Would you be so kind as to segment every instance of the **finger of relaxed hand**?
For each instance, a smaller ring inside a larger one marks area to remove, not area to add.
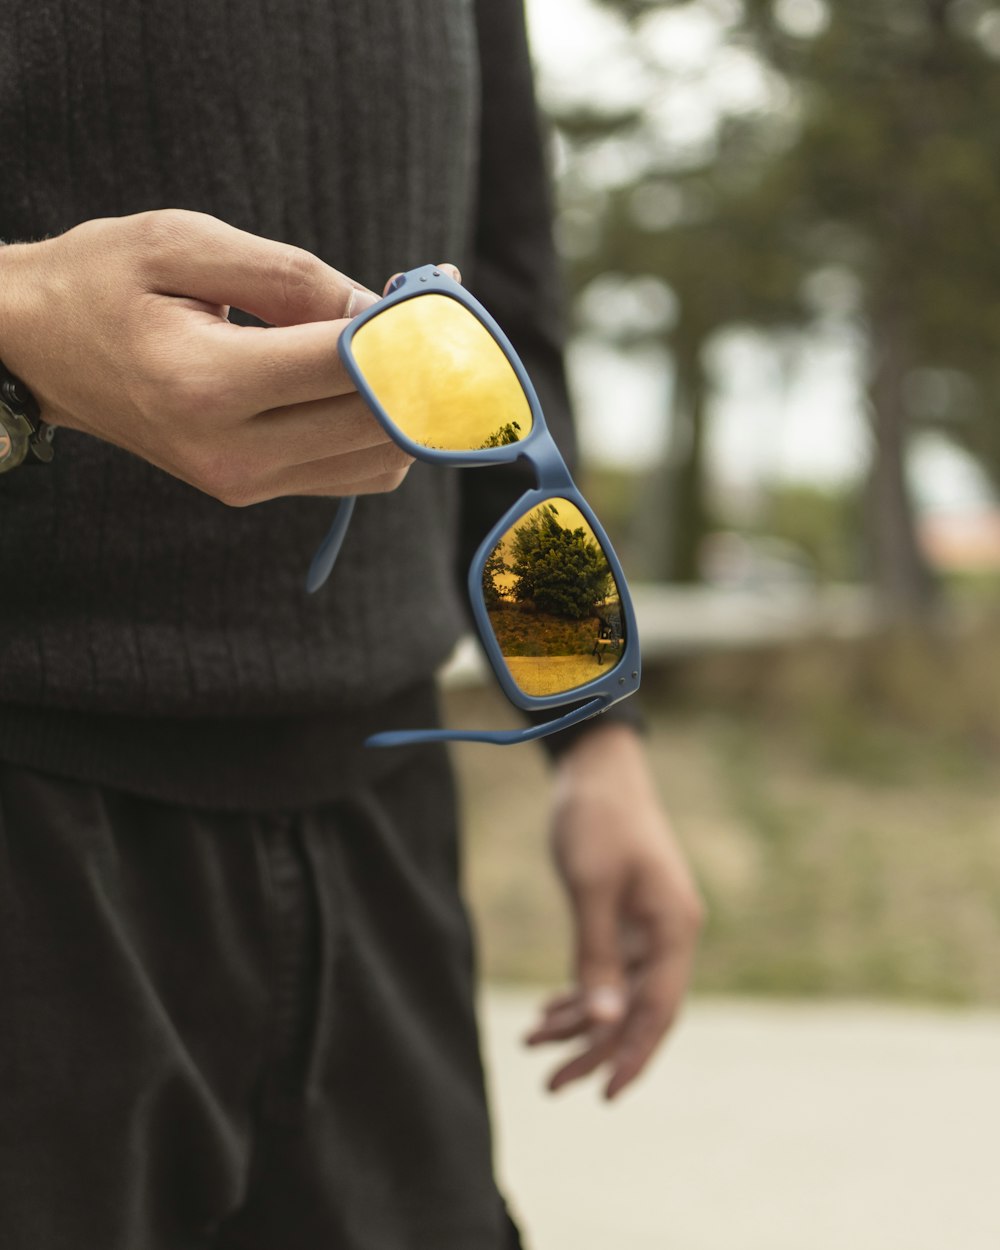
[[[554,1092],[571,1082],[581,1079],[589,1075],[611,1058],[615,1051],[617,1039],[617,1030],[610,1030],[594,1044],[589,1046],[553,1073],[548,1082],[549,1091]]]
[[[576,924],[576,965],[577,977],[591,1018],[598,1020],[619,1019],[624,1009],[624,971],[620,945],[618,893],[611,883],[604,881],[593,881],[574,889],[573,896]]]
[[[620,1032],[618,1045],[614,1057],[611,1076],[605,1092],[607,1097],[612,1098],[640,1074],[676,1019],[690,975],[691,958],[682,951],[673,951],[645,973],[636,988],[631,1006]]]
[[[552,1028],[571,1027],[586,1023],[587,1019],[583,996],[577,987],[552,996],[542,1005],[537,1022],[524,1038],[525,1044],[532,1044],[533,1039],[542,1031]]]
[[[180,211],[152,213],[144,223],[152,253],[146,264],[151,283],[159,293],[194,297],[209,303],[234,305],[278,327],[310,321],[326,321],[354,315],[378,297],[305,250],[239,230],[211,216]]]
[[[537,1046],[554,1041],[569,1041],[573,1038],[585,1038],[591,1042],[603,1037],[611,1030],[620,1029],[622,1025],[612,1022],[605,1024],[595,1024],[588,1011],[581,1011],[576,1017],[541,1025],[524,1040],[528,1046]]]
[[[588,1031],[591,1026],[590,1014],[583,1002],[560,1010],[547,1013],[539,1024],[524,1038],[527,1044],[532,1045],[555,1040],[565,1040]]]
[[[550,996],[543,1005],[542,1009],[544,1014],[564,1009],[581,1001],[580,991],[576,986]]]
[[[605,1096],[611,1099],[641,1074],[672,1023],[675,1012],[652,1008],[644,1009],[636,1007],[623,1029],[612,1059],[610,1078],[605,1089]]]

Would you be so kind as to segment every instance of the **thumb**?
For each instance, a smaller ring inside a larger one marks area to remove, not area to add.
[[[591,883],[573,892],[573,903],[576,932],[576,972],[585,1010],[593,1023],[614,1024],[624,1016],[626,1007],[625,979],[618,923],[617,893],[612,882],[607,880]]]
[[[149,266],[160,293],[192,297],[213,304],[235,306],[273,325],[284,326],[352,317],[377,300],[376,295],[305,250],[239,230],[209,215],[179,210],[166,210],[148,216],[160,219],[150,223],[154,252]]]

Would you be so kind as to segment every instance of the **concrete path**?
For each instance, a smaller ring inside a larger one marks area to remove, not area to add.
[[[674,1038],[647,1077],[617,1105],[604,1105],[595,1086],[546,1095],[541,1086],[556,1057],[523,1050],[519,1040],[534,1016],[535,994],[492,988],[484,998],[484,1020],[503,1183],[535,1250],[1000,1250],[1000,1012],[938,1012],[863,1006],[766,1005],[754,1002],[701,1000],[691,1005]]]

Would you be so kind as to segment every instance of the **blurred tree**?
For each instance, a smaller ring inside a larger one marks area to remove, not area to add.
[[[872,454],[865,509],[871,576],[889,613],[918,616],[934,603],[935,586],[919,550],[905,472],[907,443],[917,422],[934,421],[974,452],[1000,484],[1000,428],[996,408],[1000,322],[1000,131],[993,122],[1000,100],[1000,5],[981,0],[746,0],[725,5],[729,42],[750,53],[789,90],[784,108],[722,119],[698,160],[658,143],[646,109],[603,119],[590,109],[562,118],[570,170],[611,132],[645,152],[627,185],[590,192],[591,246],[577,249],[576,280],[581,286],[599,272],[659,275],[677,296],[678,313],[667,339],[675,365],[674,412],[675,448],[659,493],[675,510],[668,528],[681,540],[663,562],[672,576],[693,577],[696,546],[705,525],[702,455],[706,389],[703,351],[709,337],[739,320],[771,328],[808,323],[807,275],[846,273],[856,294],[853,310],[867,345]],[[716,4],[601,0],[632,24],[640,56],[651,17],[664,10],[722,10]],[[586,178],[570,178],[571,199],[587,200]],[[950,389],[920,383],[931,377],[951,379]],[[945,390],[955,402],[928,403]]]
[[[809,315],[800,297],[803,274],[800,259],[787,249],[775,225],[781,219],[762,184],[753,196],[734,184],[721,152],[738,146],[752,128],[730,123],[720,137],[719,157],[711,163],[675,173],[668,181],[657,171],[611,199],[605,218],[600,253],[577,267],[582,277],[592,261],[625,275],[653,274],[667,281],[676,298],[676,318],[669,330],[661,331],[673,361],[671,451],[648,478],[646,505],[639,515],[647,522],[645,541],[653,575],[683,583],[699,580],[698,551],[710,523],[704,465],[709,379],[706,368],[706,349],[715,332],[741,321],[774,329],[802,323]],[[682,207],[680,219],[669,229],[644,229],[633,208],[644,193],[665,194],[668,190]]]
[[[619,280],[652,276],[663,280],[672,292],[676,314],[671,322],[615,325],[605,319],[601,335],[625,348],[648,343],[664,344],[672,362],[670,446],[664,460],[650,468],[638,517],[646,576],[684,582],[698,579],[698,550],[709,523],[704,463],[707,408],[710,391],[705,352],[715,332],[740,321],[776,329],[801,324],[810,314],[800,295],[803,273],[800,260],[784,247],[773,208],[761,193],[751,201],[735,190],[715,162],[666,176],[662,170],[651,171],[629,186],[604,196],[594,248],[574,258],[570,269],[576,291],[612,272]],[[645,197],[670,197],[683,207],[681,218],[667,229],[649,225],[636,207]],[[729,125],[724,143],[737,145],[739,126]]]
[[[905,472],[905,452],[922,404],[918,379],[929,368],[963,371],[972,384],[961,393],[977,397],[996,392],[1000,313],[1000,256],[994,242],[1000,229],[1000,137],[992,118],[1000,103],[1000,73],[995,59],[1000,12],[996,4],[965,0],[854,0],[823,6],[825,28],[811,38],[800,38],[779,20],[783,5],[766,0],[746,0],[745,25],[760,52],[796,84],[803,106],[799,133],[767,175],[783,190],[785,220],[809,262],[846,268],[857,280],[860,316],[867,336],[873,449],[867,504],[868,545],[875,581],[887,606],[898,614],[919,614],[934,599],[934,585],[917,545]],[[995,480],[1000,483],[1000,441],[995,404],[978,403],[929,414],[978,455]]]

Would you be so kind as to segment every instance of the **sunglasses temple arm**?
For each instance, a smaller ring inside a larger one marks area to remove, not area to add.
[[[511,745],[544,737],[598,714],[610,704],[604,699],[595,699],[552,721],[518,730],[508,731],[471,731],[442,729],[434,730],[407,730],[380,732],[366,739],[365,745],[371,747],[387,747],[446,741],[482,742],[499,745]]]
[[[313,558],[308,572],[306,585],[308,593],[314,593],[325,583],[333,569],[337,559],[349,526],[356,502],[356,496],[346,496],[341,499],[331,527]]]

